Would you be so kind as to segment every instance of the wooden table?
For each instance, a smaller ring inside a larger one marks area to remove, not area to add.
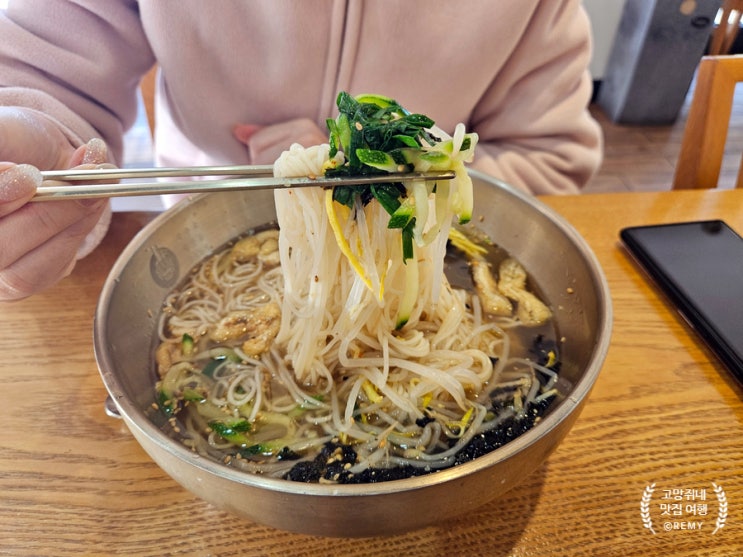
[[[46,293],[17,303],[0,304],[0,539],[0,555],[26,556],[137,555],[426,556],[473,555],[728,556],[743,555],[743,391],[648,284],[618,246],[618,230],[626,225],[701,218],[722,218],[743,233],[743,191],[686,191],[682,192],[601,194],[576,197],[547,197],[543,200],[567,218],[589,242],[605,270],[613,297],[615,317],[614,332],[606,363],[584,410],[572,431],[547,461],[518,488],[472,515],[395,537],[363,540],[316,538],[277,531],[231,516],[193,497],[162,472],[139,447],[121,422],[104,414],[105,390],[98,374],[92,347],[92,320],[99,290],[118,252],[151,216],[141,213],[116,213],[109,235],[93,255],[80,263],[71,276]],[[701,523],[701,530],[664,530],[665,525],[688,528]]]

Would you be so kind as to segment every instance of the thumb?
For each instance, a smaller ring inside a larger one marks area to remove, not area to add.
[[[253,164],[271,164],[286,150],[294,143],[298,143],[306,147],[327,142],[327,135],[321,131],[315,122],[306,118],[298,118],[292,120],[268,126],[257,126],[246,124],[235,126],[232,131],[239,140],[241,133],[244,140],[247,136],[247,145],[250,159]]]
[[[258,131],[260,130],[262,126],[251,124],[238,124],[233,127],[233,136],[241,143],[248,145],[252,136]]]
[[[25,164],[17,165],[16,164],[0,162],[0,218],[18,209],[33,197],[37,187],[41,184],[42,178],[41,174],[38,169],[30,165]]]

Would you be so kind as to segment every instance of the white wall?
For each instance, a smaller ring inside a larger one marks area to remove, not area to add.
[[[624,5],[626,0],[583,0],[584,6],[590,18],[593,32],[594,48],[593,56],[589,68],[592,76],[596,81],[603,78],[605,70],[619,23]]]

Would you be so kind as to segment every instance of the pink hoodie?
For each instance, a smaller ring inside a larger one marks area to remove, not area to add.
[[[157,61],[160,66],[157,145],[158,160],[171,165],[250,163],[248,151],[231,133],[237,123],[268,125],[308,117],[324,129],[325,118],[334,116],[337,91],[376,93],[392,97],[412,111],[427,114],[449,133],[459,121],[480,135],[480,149],[474,166],[513,185],[535,193],[576,193],[598,167],[601,156],[601,132],[586,110],[592,87],[586,68],[590,57],[589,23],[579,0],[404,0],[223,0],[216,4],[193,0],[11,0],[8,12],[0,17],[0,105],[22,105],[42,111],[59,124],[75,146],[96,135],[104,138],[120,161],[123,131],[133,124],[136,113],[136,89],[143,74]]]

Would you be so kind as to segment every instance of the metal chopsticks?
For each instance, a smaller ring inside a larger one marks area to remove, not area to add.
[[[221,178],[208,180],[110,183],[48,184],[39,187],[32,201],[38,201],[167,194],[269,189],[304,187],[330,187],[424,180],[449,180],[455,177],[454,171],[403,173],[393,173],[377,176],[326,178],[328,177],[273,178],[271,166],[211,166],[205,167],[131,169],[111,169],[52,171],[41,172],[44,180],[89,181],[166,177],[207,176],[236,176],[232,178]]]
[[[74,181],[82,181],[107,179],[112,180],[146,178],[175,177],[202,176],[273,176],[273,169],[272,165],[229,165],[224,166],[172,167],[148,168],[107,168],[83,170],[77,170],[73,169],[65,170],[42,171],[43,180]]]

